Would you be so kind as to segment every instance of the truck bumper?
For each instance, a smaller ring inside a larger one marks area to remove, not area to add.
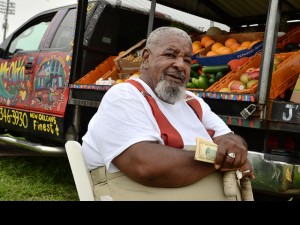
[[[4,134],[0,135],[0,142],[3,142],[8,144],[14,146],[29,150],[35,152],[43,154],[41,155],[50,156],[66,156],[66,152],[64,147],[48,146],[43,145],[36,143],[31,142],[24,139],[21,139],[7,135],[2,135]]]

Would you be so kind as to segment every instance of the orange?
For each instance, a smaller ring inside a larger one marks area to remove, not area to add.
[[[119,56],[123,55],[126,51],[120,51],[118,55]]]
[[[217,42],[213,44],[211,48],[211,50],[217,52],[217,49],[224,46],[222,43]]]
[[[237,52],[245,49],[249,49],[245,46],[241,46],[237,48],[236,51]]]
[[[252,42],[250,41],[245,41],[241,43],[241,47],[251,48],[250,47],[250,46]]]
[[[240,46],[240,44],[238,43],[233,43],[230,47],[234,53],[235,51],[236,53],[236,51]]]
[[[212,40],[212,38],[208,36],[203,36],[201,39],[201,45],[204,46],[205,46],[206,41],[211,40]]]
[[[197,54],[202,53],[200,52],[205,51],[205,48],[200,48],[202,49],[198,49],[193,53],[194,55]]]
[[[208,40],[206,41],[204,47],[205,45],[205,49],[206,48],[215,43],[215,41],[211,39],[212,40]]]
[[[250,48],[254,47],[252,46],[259,42],[261,41],[259,40],[255,40],[257,41],[252,41],[250,45]]]
[[[218,49],[218,53],[221,55],[230,54],[232,54],[232,52],[231,48],[225,46],[223,47],[222,47]]]
[[[199,41],[194,41],[192,44],[193,55],[194,54],[195,54],[199,52],[202,47],[201,42]]]
[[[239,42],[235,39],[233,38],[228,38],[225,42],[225,46],[230,48],[232,44],[237,43]]]
[[[208,52],[207,52],[206,56],[217,56],[219,54],[214,51],[210,51]]]
[[[197,40],[193,42],[192,45],[198,46],[200,49],[202,47],[201,42],[202,41]]]

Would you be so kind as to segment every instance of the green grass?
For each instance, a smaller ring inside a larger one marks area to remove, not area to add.
[[[0,157],[0,201],[77,201],[79,200],[69,163],[67,157],[14,157],[8,156],[10,157]]]

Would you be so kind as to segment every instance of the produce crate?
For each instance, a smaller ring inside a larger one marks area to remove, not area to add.
[[[230,60],[237,59],[245,57],[250,57],[254,55],[262,50],[263,46],[264,33],[260,32],[257,32],[253,33],[232,34],[228,35],[207,35],[209,36],[214,40],[223,44],[224,44],[227,39],[230,38],[235,38],[240,44],[244,41],[255,41],[259,40],[261,41],[252,46],[252,48],[250,49],[241,50],[241,51],[230,54],[223,55],[217,56],[205,56],[206,53],[211,50],[211,46],[209,46],[203,51],[193,56],[193,59],[197,59],[198,63],[204,66],[218,65],[227,64]],[[202,37],[200,36],[200,41]]]
[[[299,75],[294,88],[290,99],[291,102],[299,103],[300,105],[300,75]]]
[[[297,76],[293,76],[295,77],[290,77],[289,79],[285,80],[286,81],[279,86],[275,88],[272,88],[271,86],[270,94],[269,98],[271,99],[275,99],[279,97],[282,98],[286,97],[285,96],[285,92],[286,90],[294,85],[295,85],[295,84],[297,80]]]
[[[132,74],[138,72],[140,68],[141,62],[142,61],[136,61],[138,62],[132,61],[130,61],[125,58],[129,56],[130,55],[141,56],[141,52],[144,47],[146,43],[146,39],[144,39],[142,40],[127,50],[123,55],[119,56],[116,58],[114,60],[115,65],[120,74]]]
[[[108,58],[100,64],[93,70],[91,71],[75,82],[75,84],[95,84],[96,82],[99,78],[103,78],[103,80],[107,79],[110,77],[114,80],[115,80],[119,79],[118,74],[118,73],[113,60],[118,56],[111,56]]]
[[[253,67],[259,67],[260,64],[261,54],[256,54],[256,55],[250,58],[249,61],[242,66],[236,71],[229,72],[228,74],[223,77],[218,81],[209,87],[206,91],[219,92],[220,89],[227,87],[230,82],[234,80],[239,80],[242,73],[246,72],[247,69]],[[251,89],[237,90],[229,92],[232,93],[237,93],[242,94],[240,93],[249,94],[255,94],[257,90],[257,85],[253,85]]]
[[[300,43],[300,26],[297,26],[297,27],[290,31],[285,34],[277,39],[277,41],[276,48],[283,49],[284,49],[287,44],[292,43]]]
[[[298,52],[284,53],[286,54],[290,54],[290,57],[289,57],[280,64],[278,66],[277,70],[273,72],[272,77],[270,90],[270,94],[269,98],[271,99],[275,99],[279,96],[284,98],[285,91],[296,83],[298,76],[300,72],[300,51],[296,51]]]
[[[207,89],[205,91],[219,92],[219,90],[225,87],[228,87],[228,85],[231,81],[240,79],[241,74],[245,73],[248,68],[254,67],[258,67],[260,66],[261,58],[262,57],[261,53],[257,53],[257,54],[250,58],[248,62],[247,62],[242,66],[235,72],[230,72],[222,78]],[[275,56],[281,58],[282,62],[277,66],[277,71],[273,72],[272,79],[272,84],[275,80],[278,82],[280,82],[281,74],[285,74],[282,71],[286,70],[286,66],[284,66],[284,65],[291,60],[288,59],[292,59],[295,54],[296,53],[293,52],[289,53],[285,53],[275,54]],[[250,89],[238,90],[231,91],[230,93],[247,94],[255,94],[259,85],[255,84]],[[282,84],[286,83],[287,87],[283,92],[288,88],[290,87],[290,79],[287,79],[286,82],[280,83],[279,87],[279,88],[283,89]],[[270,94],[270,96],[275,97],[271,93],[276,93],[276,88],[273,83],[273,86],[271,84]],[[292,63],[288,63],[289,66]],[[295,77],[292,74],[291,77]],[[276,97],[279,96],[278,94]]]
[[[217,92],[223,88],[228,87],[229,83],[234,80],[239,80],[242,73],[236,72],[230,72],[218,81],[209,87],[206,91]],[[239,94],[255,94],[257,90],[257,83],[250,88],[251,89],[238,90],[234,90],[230,91],[230,93]],[[249,66],[248,68],[252,67],[253,66]]]

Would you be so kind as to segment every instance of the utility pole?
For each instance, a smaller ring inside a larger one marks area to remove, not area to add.
[[[6,37],[6,33],[8,29],[8,16],[9,14],[14,15],[15,13],[15,4],[14,2],[10,2],[10,0],[7,0],[7,2],[1,1],[0,2],[0,13],[4,14],[4,21],[3,26],[2,26],[4,30],[3,41],[4,41]]]

